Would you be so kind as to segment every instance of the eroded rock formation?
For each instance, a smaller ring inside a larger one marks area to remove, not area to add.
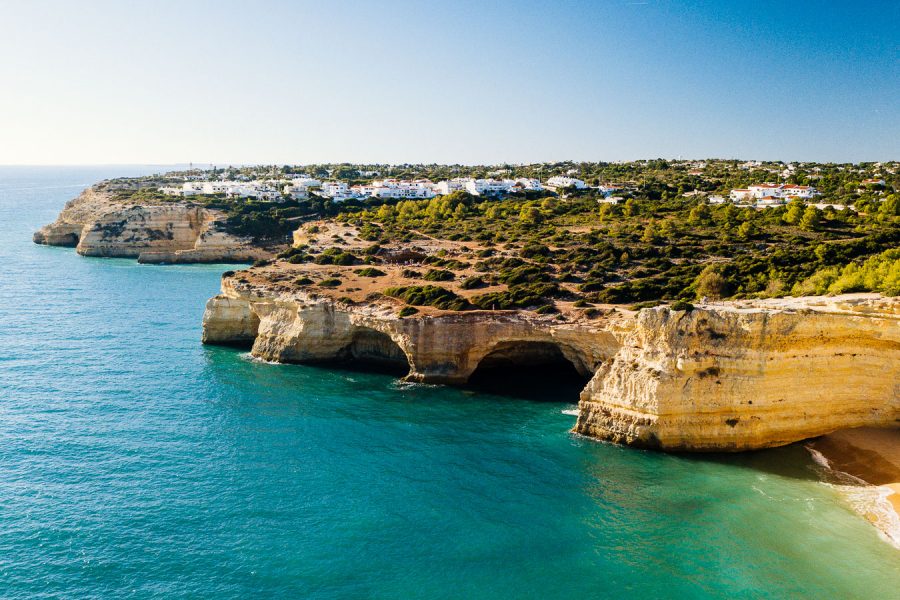
[[[664,307],[639,311],[609,310],[594,318],[562,319],[521,311],[427,311],[410,317],[398,318],[399,304],[382,296],[365,303],[353,303],[288,285],[260,285],[239,274],[223,277],[222,293],[208,301],[203,323],[203,343],[248,345],[256,357],[281,362],[322,362],[348,357],[407,364],[409,380],[463,385],[485,358],[499,356],[527,367],[552,345],[581,373],[592,378],[581,394],[576,433],[636,446],[688,451],[745,450],[781,445],[844,428],[862,426],[900,426],[900,301],[869,295],[730,303],[677,312]]]
[[[601,365],[583,393],[576,432],[628,444],[686,450],[738,450],[776,446],[845,428],[864,425],[900,427],[900,324],[897,301],[869,297],[834,298],[760,302],[755,306],[725,305],[682,312],[659,308],[639,312],[613,361]]]
[[[218,226],[224,219],[224,214],[220,211],[183,201],[152,205],[136,203],[118,199],[114,193],[100,188],[92,187],[67,204],[55,222],[45,226],[32,236],[35,243],[60,246],[75,247],[77,252],[86,256],[121,257],[137,258],[141,263],[216,262],[251,262],[257,259],[270,257],[271,253],[250,243],[247,239],[239,238],[222,231]]]

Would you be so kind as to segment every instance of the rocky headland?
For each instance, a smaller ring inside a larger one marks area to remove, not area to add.
[[[153,204],[123,198],[114,190],[100,184],[84,191],[81,195],[67,203],[57,219],[34,233],[34,243],[56,246],[74,247],[78,253],[87,256],[137,258],[140,263],[195,263],[228,262],[242,263],[272,257],[272,251],[254,244],[251,240],[230,234],[222,228],[225,216],[222,211],[182,200]]]
[[[354,360],[394,365],[404,371],[408,380],[433,383],[466,384],[478,369],[500,364],[524,369],[554,361],[567,361],[587,382],[580,396],[575,433],[629,445],[671,451],[739,451],[778,446],[852,427],[900,427],[900,301],[874,294],[739,301],[697,305],[683,311],[664,306],[634,311],[605,305],[585,312],[563,306],[557,315],[523,310],[445,310],[422,306],[415,314],[403,313],[404,302],[378,292],[350,267],[279,262],[223,276],[222,292],[208,302],[203,321],[203,343],[250,346],[253,356],[272,361],[306,363]],[[339,289],[311,285],[337,275],[342,278]],[[388,280],[398,277],[396,267],[383,265]]]

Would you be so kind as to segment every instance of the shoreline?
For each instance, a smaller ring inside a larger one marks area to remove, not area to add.
[[[900,429],[884,429],[864,427],[838,431],[818,438],[807,444],[815,459],[830,471],[832,476],[826,482],[840,489],[855,510],[875,526],[884,537],[895,547],[900,548]],[[877,498],[870,494],[865,491],[874,492]]]

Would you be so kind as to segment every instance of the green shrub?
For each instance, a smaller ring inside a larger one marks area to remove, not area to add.
[[[719,299],[725,297],[728,293],[728,281],[723,277],[720,266],[715,265],[707,265],[697,278],[695,284],[698,298],[707,297],[711,299]]]
[[[473,276],[465,279],[461,282],[460,287],[465,290],[481,288],[487,285],[482,276]]]
[[[900,296],[900,248],[888,250],[878,255],[870,257],[860,264],[852,262],[843,267],[828,267],[819,270],[805,280],[794,285],[792,291],[793,295],[809,295],[838,294],[856,292],[880,292],[888,296]]]
[[[508,290],[483,294],[475,297],[471,302],[483,310],[505,310],[534,307],[546,304],[548,298],[559,295],[562,291],[557,284],[536,283],[525,285],[510,286]]]
[[[605,285],[602,280],[594,280],[585,282],[579,285],[577,289],[582,292],[591,292],[598,291],[604,289]]]
[[[306,245],[296,246],[292,247],[287,250],[282,252],[277,255],[277,258],[284,259],[288,259],[296,255],[305,255],[308,249]]]
[[[356,269],[355,268],[354,272],[362,276],[367,277],[379,277],[387,275],[385,272],[373,267],[366,267],[368,268]]]
[[[455,279],[455,275],[452,271],[436,269],[432,269],[427,271],[423,277],[424,280],[436,282],[445,281],[450,281]]]
[[[451,291],[439,286],[427,285],[423,286],[393,287],[385,289],[383,293],[388,296],[400,299],[408,304],[416,306],[432,306],[439,309],[456,311],[465,310],[471,307],[467,301]]]
[[[401,317],[405,317],[413,315],[419,312],[415,307],[409,306],[405,306],[399,311],[398,315]]]
[[[331,279],[326,279],[319,282],[319,286],[324,287],[337,287],[341,285],[342,281],[337,278],[329,278]]]
[[[554,277],[546,275],[539,266],[525,264],[508,270],[504,270],[499,273],[498,280],[502,283],[509,285],[513,285],[545,281],[552,281]]]
[[[532,242],[525,245],[520,252],[520,256],[527,259],[531,259],[539,257],[547,257],[551,256],[552,252],[546,245],[536,242]]]
[[[338,248],[333,247],[325,250],[318,256],[316,258],[314,262],[321,265],[330,265],[347,266],[359,263],[359,260],[355,255]]]

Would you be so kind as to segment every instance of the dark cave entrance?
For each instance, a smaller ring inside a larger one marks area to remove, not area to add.
[[[516,341],[500,343],[480,361],[478,366],[468,380],[467,387],[489,393],[531,400],[571,403],[576,403],[591,375],[578,368],[564,354],[558,345],[550,342]]]
[[[342,349],[334,363],[338,367],[354,370],[389,374],[399,376],[405,376],[410,370],[408,359],[401,347],[386,334],[372,329],[362,328],[354,332],[351,343]]]

